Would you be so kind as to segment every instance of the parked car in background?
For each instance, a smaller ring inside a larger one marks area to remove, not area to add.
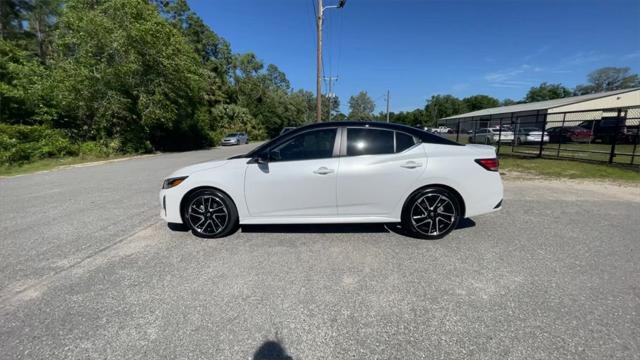
[[[445,126],[438,126],[440,127],[432,128],[426,128],[425,126],[424,130],[435,134],[451,134],[455,133],[454,130]]]
[[[234,145],[247,144],[249,141],[248,136],[246,133],[242,132],[238,132],[236,133],[231,133],[224,137],[221,144],[224,145]]]
[[[228,159],[197,164],[178,170],[165,179],[159,197],[162,208],[161,215],[167,222],[187,225],[195,236],[213,238],[227,236],[244,224],[373,223],[401,223],[403,231],[413,236],[429,239],[441,238],[453,230],[462,218],[498,211],[502,206],[503,191],[495,148],[483,145],[465,145],[407,126],[390,123],[342,121],[318,123],[295,129],[264,144],[247,154]]]
[[[282,135],[290,131],[295,129],[295,127],[284,127],[281,131],[279,135]]]
[[[552,127],[547,129],[546,131],[549,137],[549,141],[553,143],[561,143],[574,142],[585,143],[591,141],[592,133],[590,129],[586,129],[582,127],[578,126],[570,126],[566,127]]]
[[[514,141],[514,133],[511,131],[502,131],[501,133],[499,129],[484,128],[480,128],[475,131],[476,132],[469,137],[468,142],[471,143],[487,144],[506,143],[510,143]]]
[[[628,143],[632,142],[634,135],[634,130],[626,126],[626,118],[614,116],[616,117],[603,117],[599,120],[584,121],[578,125],[583,128],[592,130],[593,142],[600,142],[610,144],[615,140],[616,143]]]
[[[540,143],[541,141],[545,142],[549,142],[549,135],[545,132],[544,132],[537,128],[520,128],[517,133],[515,140],[516,144]]]

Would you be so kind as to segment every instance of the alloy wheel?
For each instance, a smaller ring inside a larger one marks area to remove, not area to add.
[[[213,195],[205,194],[194,198],[189,204],[187,215],[188,220],[192,226],[192,229],[205,236],[212,236],[218,234],[224,230],[229,220],[229,213],[227,207],[221,199]]]
[[[456,209],[451,199],[444,195],[435,193],[431,193],[420,197],[414,204],[411,210],[411,220],[413,225],[416,230],[425,235],[432,236],[437,236],[448,231],[454,225],[456,218]]]

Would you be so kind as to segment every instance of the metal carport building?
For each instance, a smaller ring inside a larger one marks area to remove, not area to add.
[[[626,89],[531,103],[526,103],[480,110],[448,117],[438,120],[438,126],[446,126],[459,133],[464,133],[478,128],[495,127],[502,125],[508,125],[516,129],[524,126],[528,127],[547,128],[555,126],[570,126],[577,125],[583,121],[596,120],[614,116],[625,117],[628,126],[638,125],[640,117],[640,88]]]

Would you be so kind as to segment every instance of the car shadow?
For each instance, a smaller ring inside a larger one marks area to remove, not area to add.
[[[242,225],[241,229],[243,233],[387,233],[391,232],[406,236],[415,237],[402,228],[401,224],[397,223],[386,224],[382,223],[352,223],[350,224],[288,224],[266,225]],[[473,220],[466,218],[459,221],[455,230],[473,227],[477,224]]]
[[[281,224],[259,225],[241,225],[240,228],[243,233],[344,233],[387,233],[392,232],[404,236],[418,238],[401,227],[401,223],[391,223],[387,224],[381,223],[352,223],[348,224]],[[476,224],[472,219],[467,218],[459,220],[456,230],[474,227]],[[168,223],[168,228],[173,231],[184,232],[188,232],[189,228],[186,225],[173,223]]]

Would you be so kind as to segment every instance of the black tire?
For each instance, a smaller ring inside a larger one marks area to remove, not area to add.
[[[215,189],[202,189],[191,194],[185,201],[182,216],[184,222],[189,228],[194,235],[203,238],[218,238],[227,236],[235,232],[239,226],[237,209],[233,201],[224,193]],[[204,220],[204,225],[201,224]]]
[[[433,240],[443,238],[456,228],[460,219],[461,207],[456,196],[449,191],[445,189],[437,187],[427,187],[414,192],[407,200],[403,208],[402,217],[402,227],[412,236],[424,239]]]

